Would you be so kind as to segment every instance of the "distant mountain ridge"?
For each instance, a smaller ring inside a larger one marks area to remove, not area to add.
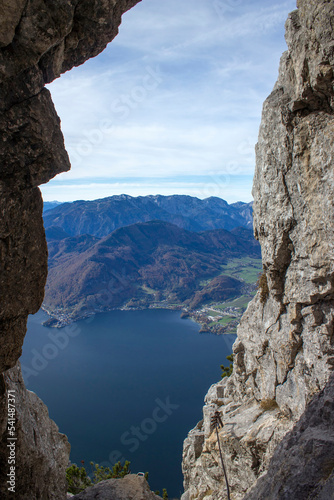
[[[201,279],[220,275],[222,267],[229,258],[260,257],[260,248],[251,231],[244,228],[235,229],[230,232],[223,229],[200,232],[191,232],[165,221],[150,221],[120,228],[103,238],[87,235],[69,236],[60,228],[54,226],[46,229],[49,252],[49,273],[44,303],[44,308],[58,318],[63,315],[64,320],[76,319],[92,311],[112,309],[126,304],[143,306],[161,302],[172,304],[198,304],[204,300],[207,294],[194,296],[204,287],[200,283]],[[223,300],[238,294],[245,284],[231,277],[221,277],[216,283],[214,293]]]
[[[54,201],[44,201],[43,208],[43,213],[47,212],[45,211],[51,210],[56,207],[62,204],[62,202]]]
[[[252,203],[238,202],[230,205],[220,198],[212,197],[202,200],[195,197],[183,195],[173,195],[169,196],[155,195],[133,197],[128,195],[118,195],[92,201],[77,201],[69,203],[64,203],[44,211],[44,221],[45,229],[55,225],[60,228],[70,236],[76,236],[86,234],[102,238],[119,228],[133,224],[157,220],[169,222],[183,229],[196,232],[218,229],[230,230],[241,226],[252,230]]]

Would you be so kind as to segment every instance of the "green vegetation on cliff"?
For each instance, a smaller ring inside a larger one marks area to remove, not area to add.
[[[75,463],[66,469],[66,478],[68,486],[68,491],[73,494],[76,494],[93,485],[105,480],[115,478],[122,478],[130,473],[129,467],[131,462],[125,461],[124,465],[119,462],[115,463],[111,470],[109,467],[104,467],[92,462],[90,464],[92,468],[92,478],[88,475],[86,470],[83,466],[79,468]]]

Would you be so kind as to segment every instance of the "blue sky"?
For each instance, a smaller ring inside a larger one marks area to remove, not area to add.
[[[255,159],[254,148],[257,138],[263,101],[271,91],[277,78],[279,59],[286,46],[284,39],[284,24],[288,14],[297,7],[294,0],[159,0],[144,0],[124,15],[119,34],[103,53],[65,74],[49,86],[58,113],[61,119],[65,142],[72,164],[71,172],[61,174],[41,188],[45,200],[72,201],[78,199],[95,199],[123,193],[135,196],[150,194],[187,194],[198,197],[219,196],[230,202],[250,201]]]

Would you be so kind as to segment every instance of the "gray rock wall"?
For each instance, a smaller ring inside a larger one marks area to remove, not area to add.
[[[224,483],[220,466],[216,438],[210,425],[210,419],[215,410],[221,411],[224,423],[220,435],[234,499],[241,499],[268,467],[270,459],[277,445],[303,414],[312,397],[326,386],[334,366],[333,324],[334,304],[333,286],[334,282],[333,236],[334,190],[334,123],[333,118],[334,102],[333,79],[334,57],[334,2],[330,0],[300,0],[296,11],[291,13],[286,24],[286,36],[288,51],[282,56],[278,81],[264,105],[256,153],[256,169],[253,188],[254,202],[254,231],[261,244],[264,270],[261,288],[243,316],[238,331],[238,338],[234,346],[234,371],[232,377],[213,386],[207,395],[203,422],[190,432],[184,444],[183,466],[186,492],[184,499],[220,499],[224,493]],[[278,494],[269,498],[309,498],[291,490],[290,497]],[[324,480],[326,472],[312,475],[316,481]],[[327,432],[328,446],[334,446]],[[318,400],[320,420],[322,399]],[[257,494],[249,498],[268,498]]]
[[[28,315],[37,312],[43,300],[47,269],[47,250],[42,219],[42,200],[38,186],[48,181],[58,173],[69,170],[70,164],[65,148],[59,120],[49,92],[43,87],[64,72],[98,54],[117,34],[122,14],[141,0],[0,0],[0,9],[0,173],[0,374],[1,380],[0,389],[0,486],[1,498],[11,498],[4,475],[8,471],[7,426],[7,390],[16,390],[17,419],[16,426],[18,434],[16,453],[20,479],[17,483],[16,499],[38,499],[65,498],[64,469],[68,462],[69,446],[65,437],[58,433],[55,425],[48,417],[46,408],[36,396],[25,389],[17,361],[21,353]]]
[[[64,498],[67,487],[64,471],[68,464],[68,458],[70,450],[70,446],[65,435],[59,433],[57,426],[49,417],[47,408],[34,393],[26,390],[22,377],[19,364],[6,372],[3,378],[6,390],[15,398],[15,433],[16,441],[8,441],[7,422],[1,421],[1,432],[2,438],[0,448],[0,458],[1,462],[0,475],[0,499],[19,498],[30,500],[35,499],[51,499],[56,500]],[[15,443],[15,495],[8,491],[9,470],[8,463],[9,452],[8,444]]]
[[[79,494],[73,496],[73,500],[105,500],[109,499],[122,500],[161,500],[161,497],[156,495],[151,491],[145,478],[132,474],[130,474],[121,479],[111,479],[103,481],[91,487],[87,488]]]
[[[267,474],[260,479],[250,493],[246,495],[244,500],[257,500],[261,499],[272,500],[289,500],[293,499],[310,500],[331,500],[334,496],[334,376],[332,375],[324,390],[315,396],[298,422],[277,447],[269,465]]]

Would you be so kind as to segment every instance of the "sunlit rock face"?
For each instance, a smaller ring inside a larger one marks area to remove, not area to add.
[[[277,447],[269,465],[267,474],[260,478],[251,492],[245,496],[245,500],[256,500],[260,499],[273,500],[307,499],[328,500],[333,498],[334,486],[334,476],[333,472],[334,458],[334,378],[332,374],[330,380],[322,391],[315,396],[307,407],[304,413],[292,430],[288,433]]]
[[[49,418],[48,409],[40,399],[33,392],[26,390],[22,377],[19,365],[5,372],[4,377],[5,386],[9,396],[8,401],[15,406],[16,414],[15,432],[16,442],[7,439],[11,435],[7,432],[7,426],[1,425],[2,439],[0,453],[1,464],[0,475],[0,497],[4,499],[18,498],[31,499],[52,499],[56,500],[64,498],[67,487],[64,471],[68,464],[70,446],[65,435],[59,433],[57,425]],[[8,458],[15,454],[15,494],[11,493],[8,474],[9,470]],[[11,456],[7,445],[15,442],[15,447]]]
[[[183,468],[185,479],[185,499],[221,499],[225,488],[219,458],[216,436],[209,421],[215,410],[220,409],[225,426],[220,433],[233,499],[240,499],[255,485],[258,477],[273,465],[268,463],[277,445],[303,415],[304,429],[308,426],[305,410],[315,394],[326,387],[327,401],[333,396],[332,381],[328,382],[334,365],[333,326],[334,298],[333,220],[334,186],[334,103],[333,80],[334,50],[334,1],[300,0],[296,11],[291,13],[286,24],[286,38],[288,49],[281,59],[278,81],[264,105],[256,153],[256,168],[253,189],[254,201],[254,231],[261,244],[264,273],[259,291],[241,320],[234,349],[234,371],[231,377],[213,386],[207,395],[203,422],[190,432],[184,444]],[[321,467],[321,462],[313,461],[314,486],[309,484],[308,496],[300,496],[292,483],[288,496],[272,496],[267,498],[318,498],[311,493],[319,490],[319,482],[333,481],[333,467]],[[325,400],[317,395],[312,407],[319,417],[312,429],[331,428],[325,417]],[[328,431],[319,445],[325,448],[334,436]],[[282,440],[279,457],[283,461],[289,450]],[[297,453],[301,433],[295,432],[293,444]],[[265,498],[255,488],[251,498]],[[297,461],[297,468],[303,469],[306,459]],[[285,481],[283,474],[275,479]]]
[[[160,496],[156,495],[151,491],[145,478],[134,474],[130,474],[121,479],[113,479],[105,480],[91,487],[76,495],[74,495],[73,500],[91,500],[100,499],[127,500],[131,499],[136,500],[161,500]]]
[[[19,0],[2,0],[1,5],[0,34],[0,128],[1,132],[0,169],[0,369],[1,376],[0,399],[0,427],[1,431],[0,462],[1,474],[7,470],[6,425],[7,420],[6,401],[8,391],[17,388],[17,427],[25,438],[19,439],[16,452],[21,457],[20,466],[26,469],[27,473],[22,475],[15,498],[65,498],[64,468],[67,464],[69,447],[66,439],[55,430],[55,426],[48,416],[46,408],[35,396],[25,390],[17,363],[25,334],[28,314],[37,312],[43,300],[47,269],[47,250],[42,219],[42,200],[38,186],[70,168],[58,117],[49,92],[43,87],[64,72],[101,52],[117,34],[122,14],[136,4],[139,0]],[[3,495],[9,493],[2,474],[0,489]]]

